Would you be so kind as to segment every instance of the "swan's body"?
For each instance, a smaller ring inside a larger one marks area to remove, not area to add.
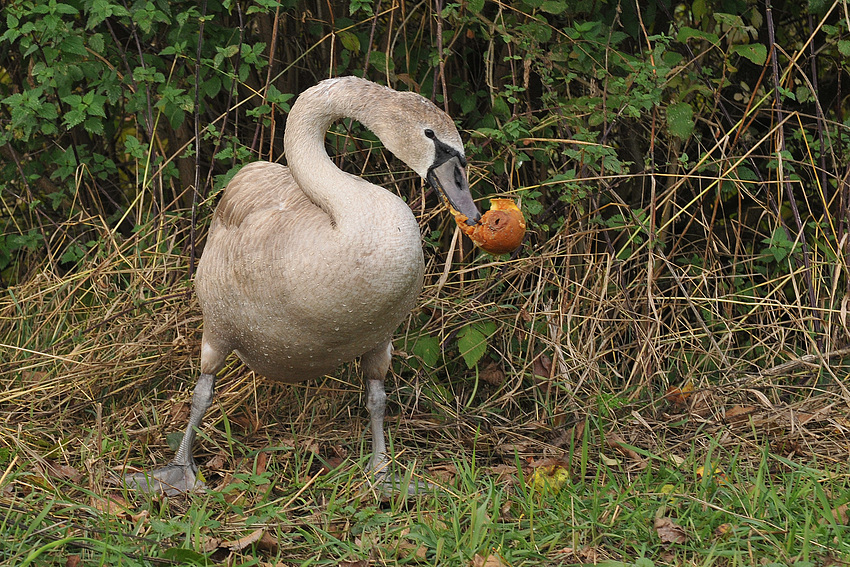
[[[263,161],[247,165],[230,181],[216,210],[195,282],[204,317],[200,378],[194,394],[189,425],[173,462],[149,475],[141,473],[127,477],[130,484],[171,494],[194,489],[196,467],[191,452],[196,430],[212,400],[215,377],[233,351],[251,368],[269,378],[291,383],[321,376],[362,355],[362,369],[369,386],[368,405],[372,419],[373,451],[372,468],[377,470],[386,458],[383,428],[385,397],[383,382],[390,363],[392,334],[414,306],[422,286],[424,264],[418,224],[408,206],[397,195],[338,169],[324,151],[324,136],[331,122],[341,117],[355,118],[371,129],[392,152],[428,181],[473,223],[480,217],[468,191],[462,143],[452,120],[427,100],[413,93],[401,93],[355,77],[327,80],[304,92],[292,107],[286,126],[285,149],[289,167]]]
[[[269,378],[287,382],[296,382],[325,375],[343,363],[379,346],[389,338],[414,305],[422,285],[423,258],[418,224],[407,205],[395,195],[353,177],[350,182],[364,197],[371,211],[369,224],[354,226],[350,232],[331,225],[326,214],[307,199],[284,166],[264,162],[247,165],[235,176],[215,214],[207,245],[198,267],[196,287],[204,315],[204,373],[215,373],[222,358],[234,350],[250,368]]]

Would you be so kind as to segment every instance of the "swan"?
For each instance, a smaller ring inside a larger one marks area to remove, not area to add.
[[[200,375],[193,393],[189,422],[173,460],[162,469],[126,475],[125,482],[133,488],[172,495],[201,488],[192,452],[196,431],[213,400],[216,376],[233,352],[251,369],[269,379],[292,383],[320,377],[359,356],[367,390],[367,408],[370,414],[372,453],[368,470],[379,478],[388,460],[383,429],[386,401],[384,381],[391,362],[391,336],[414,306],[423,285],[424,263],[419,226],[408,205],[395,194],[335,167],[324,147],[324,137],[333,120],[352,117],[371,130],[391,152],[435,188],[462,222],[471,227],[482,218],[469,192],[463,143],[451,117],[417,93],[396,91],[361,78],[345,77],[325,80],[301,93],[292,107],[285,127],[284,146],[288,166],[262,161],[243,166],[227,186],[213,216],[207,242],[196,270],[195,287],[203,315]]]

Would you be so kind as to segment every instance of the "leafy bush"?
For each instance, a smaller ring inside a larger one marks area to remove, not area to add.
[[[848,32],[841,14],[824,6],[810,20],[802,4],[777,7],[769,14],[756,4],[733,0],[700,1],[688,8],[661,1],[636,13],[634,6],[562,0],[523,0],[511,6],[480,0],[439,4],[351,2],[344,6],[308,1],[121,3],[108,0],[18,1],[5,6],[0,28],[0,168],[4,205],[0,268],[4,284],[22,282],[46,262],[60,272],[75,269],[107,234],[129,235],[154,221],[177,237],[191,258],[216,194],[240,165],[255,158],[281,159],[283,120],[293,96],[326,75],[363,74],[401,89],[415,89],[445,106],[467,132],[473,189],[479,198],[500,192],[520,198],[533,230],[521,255],[554,254],[553,264],[569,281],[575,274],[562,257],[564,237],[577,232],[586,235],[576,250],[606,253],[619,262],[620,285],[639,306],[650,296],[676,298],[689,291],[680,278],[702,272],[714,286],[710,297],[736,292],[760,297],[789,295],[814,314],[805,327],[823,340],[840,344],[842,335],[818,309],[837,309],[839,294],[819,297],[819,289],[847,289],[848,187],[840,172],[850,146],[839,95],[847,76]],[[363,140],[375,139],[355,124],[338,124],[329,138],[337,154],[363,153]],[[450,241],[442,220],[423,220],[430,251],[444,256]],[[341,164],[382,181],[383,161],[372,158],[364,168]],[[462,344],[484,321],[471,320],[455,329]],[[733,303],[726,316],[748,318],[753,307]],[[804,45],[794,60],[772,46]],[[397,189],[410,201],[421,198],[416,184]],[[460,346],[467,364],[480,360],[478,350]],[[433,360],[433,343],[426,341],[423,350]]]

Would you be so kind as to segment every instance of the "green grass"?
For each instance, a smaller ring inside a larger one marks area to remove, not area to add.
[[[56,471],[40,474],[27,469],[39,460],[28,460],[24,448],[6,465],[10,471],[3,480],[2,561],[9,565],[65,565],[69,555],[79,555],[83,565],[215,564],[223,561],[238,565],[336,565],[365,560],[373,564],[470,565],[478,557],[498,556],[502,565],[561,565],[586,563],[656,565],[818,565],[850,558],[850,540],[846,518],[832,512],[850,499],[850,477],[845,463],[798,462],[775,454],[764,446],[745,456],[740,446],[724,446],[723,433],[708,438],[709,452],[693,444],[682,459],[645,451],[637,461],[598,443],[603,421],[589,425],[567,458],[556,463],[569,472],[563,484],[534,484],[530,478],[544,469],[517,456],[492,461],[472,449],[448,459],[434,458],[415,472],[429,475],[429,467],[442,474],[434,492],[410,499],[377,497],[364,486],[363,459],[347,458],[330,471],[319,467],[317,454],[287,445],[272,446],[260,435],[228,435],[226,431],[210,431],[206,447],[225,453],[223,471],[207,471],[214,490],[187,498],[153,498],[65,479]],[[664,542],[654,526],[656,518],[668,518],[680,526],[683,542]],[[116,431],[104,437],[104,446],[123,444],[123,432]],[[268,535],[254,543],[238,542],[258,529]],[[260,454],[244,441],[265,450]],[[716,474],[698,474],[699,467]]]

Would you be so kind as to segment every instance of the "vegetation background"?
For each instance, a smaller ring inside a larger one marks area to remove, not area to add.
[[[690,3],[586,0],[346,0],[167,0],[1,0],[0,5],[0,241],[0,563],[11,565],[396,565],[845,565],[849,562],[850,354],[850,7],[846,1],[696,0]],[[511,257],[491,258],[473,249],[432,193],[358,125],[341,121],[327,136],[338,166],[396,191],[410,203],[422,226],[428,270],[422,301],[397,336],[388,427],[400,461],[443,488],[417,499],[380,498],[363,488],[365,410],[355,364],[318,384],[268,385],[235,361],[223,372],[217,403],[208,414],[197,454],[211,491],[185,499],[151,499],[128,493],[110,481],[127,465],[145,467],[166,462],[184,424],[197,368],[201,318],[190,282],[217,195],[240,165],[256,159],[283,160],[282,134],[292,98],[324,77],[353,74],[430,97],[455,118],[466,139],[473,195],[519,199],[530,225],[524,246]]]

